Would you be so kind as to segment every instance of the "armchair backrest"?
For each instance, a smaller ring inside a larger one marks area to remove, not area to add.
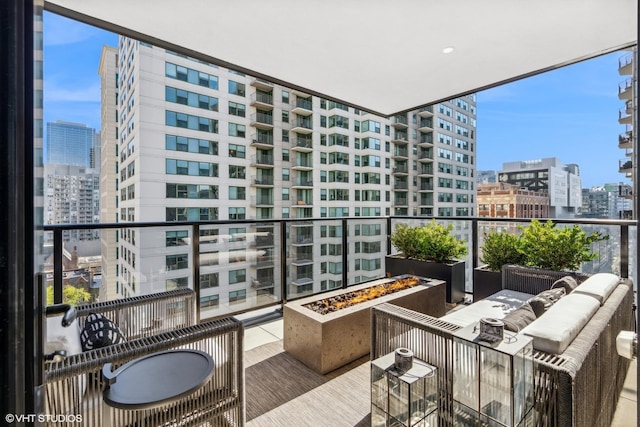
[[[562,271],[556,271],[533,268],[514,265],[504,265],[502,268],[502,288],[526,293],[536,295],[546,290],[550,289],[554,282],[566,276],[570,276],[574,278],[579,285],[590,276],[582,273]]]

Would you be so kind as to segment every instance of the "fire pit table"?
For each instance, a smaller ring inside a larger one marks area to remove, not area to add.
[[[369,353],[370,349],[370,307],[386,302],[436,317],[445,315],[446,286],[445,281],[425,278],[417,278],[420,284],[354,304],[344,304],[346,299],[344,295],[362,291],[367,292],[379,285],[389,285],[400,280],[408,280],[409,275],[382,279],[286,303],[283,311],[284,329],[284,350],[318,373],[324,374],[343,366]],[[320,310],[316,308],[326,306],[335,300],[346,307]]]

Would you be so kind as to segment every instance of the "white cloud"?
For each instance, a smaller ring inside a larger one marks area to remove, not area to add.
[[[70,87],[61,86],[49,80],[44,80],[44,89],[45,102],[100,102],[101,100],[100,83],[94,83],[88,86],[81,87],[76,84]]]

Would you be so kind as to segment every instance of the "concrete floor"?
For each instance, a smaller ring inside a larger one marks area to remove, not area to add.
[[[631,364],[612,424],[612,427],[638,427],[637,412],[637,361]],[[256,326],[249,327],[245,329],[245,351],[272,342],[278,341],[283,339],[283,319],[272,321]]]

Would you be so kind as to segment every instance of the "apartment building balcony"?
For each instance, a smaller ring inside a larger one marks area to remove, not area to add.
[[[408,175],[409,170],[407,165],[396,165],[392,170],[392,175]]]
[[[251,95],[250,105],[257,108],[264,110],[268,110],[269,111],[273,109],[273,93],[256,92]]]
[[[313,122],[311,117],[306,117],[296,116],[295,120],[293,120],[292,127],[291,131],[300,134],[311,134],[313,131]]]
[[[433,131],[433,119],[431,118],[422,118],[419,120],[418,127],[418,131],[423,132]]]
[[[294,181],[292,187],[293,188],[309,188],[313,187],[313,180],[305,177],[297,177]]]
[[[250,83],[251,86],[261,89],[265,91],[271,91],[275,88],[273,83],[263,79],[253,77],[255,78],[251,78]]]
[[[419,166],[418,171],[418,175],[419,177],[428,176],[433,176],[433,162],[429,163],[421,163]]]
[[[395,197],[394,200],[394,206],[408,206],[408,197]]]
[[[305,159],[299,158],[301,159],[295,159],[292,165],[292,169],[295,170],[308,171],[313,170],[314,165],[313,164],[313,160],[311,159]]]
[[[418,143],[419,148],[420,147],[425,148],[433,147],[434,143],[433,135],[433,131],[428,131],[426,132],[420,132]]]
[[[251,157],[251,166],[256,167],[260,167],[273,168],[274,164],[274,156],[272,155],[256,155]]]
[[[633,102],[632,100],[628,100],[624,103],[626,104],[624,108],[619,109],[619,120],[618,118],[619,123],[624,125],[628,125],[632,124],[633,120]]]
[[[633,81],[632,77],[630,77],[619,83],[618,98],[621,100],[633,100]]]
[[[264,129],[273,129],[274,125],[273,124],[273,115],[262,112],[257,112],[252,114],[250,118],[250,125],[257,128]]]
[[[633,147],[633,131],[629,130],[619,135],[619,140],[618,147],[621,149],[632,149]]]
[[[408,133],[395,130],[397,131],[393,132],[392,141],[395,144],[408,144]]]
[[[312,101],[309,99],[301,98],[297,97],[291,111],[292,112],[299,116],[310,116],[313,114],[313,110]]]
[[[427,106],[419,109],[417,113],[419,117],[432,117],[434,113],[433,112],[433,106]]]
[[[262,175],[264,176],[252,176],[251,185],[251,186],[260,187],[272,187],[274,184],[274,177],[272,176],[266,176]]]
[[[261,254],[256,257],[256,268],[259,269],[274,267],[275,265],[276,257],[273,255],[265,254]],[[268,278],[271,283],[274,283],[273,276],[271,276]],[[264,281],[264,278],[260,278],[263,279]]]
[[[395,182],[393,188],[395,190],[408,190],[409,187],[408,182]]]
[[[633,52],[630,52],[618,59],[619,67],[618,71],[620,75],[633,75]]]
[[[433,150],[421,150],[418,154],[418,162],[432,162],[433,160]]]
[[[261,206],[272,207],[274,204],[273,196],[255,196],[251,198],[251,202],[252,206]]]
[[[625,174],[630,177],[633,171],[633,164],[632,160],[625,159],[623,160],[619,160],[619,172]]]
[[[422,182],[424,183],[420,183],[418,190],[420,192],[428,192],[433,191],[434,188],[433,183],[429,182]]]
[[[391,120],[391,124],[394,128],[399,129],[407,129],[408,127],[408,121],[407,116],[408,115],[404,114],[402,115],[398,115],[394,116]]]
[[[409,156],[409,150],[405,147],[407,146],[397,146],[394,150],[392,155],[392,159],[407,159]]]

